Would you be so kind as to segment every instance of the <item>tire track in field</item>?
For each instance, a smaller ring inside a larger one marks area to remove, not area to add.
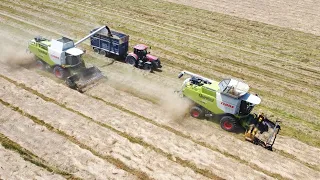
[[[51,102],[46,101],[33,94],[32,93],[17,87],[13,84],[3,79],[0,79],[1,84],[6,88],[4,89],[0,89],[0,94],[7,92],[5,97],[1,97],[13,106],[19,107],[24,113],[32,114],[32,116],[42,121],[52,128],[58,129],[60,134],[61,134],[79,146],[89,150],[97,156],[107,160],[118,167],[138,176],[141,179],[150,179],[149,177],[156,179],[206,179],[206,178],[195,173],[190,169],[181,166],[156,153],[156,152],[139,145],[131,142],[127,139],[96,123],[88,120],[57,105]],[[103,138],[104,142],[100,142]],[[44,111],[39,111],[41,109]]]

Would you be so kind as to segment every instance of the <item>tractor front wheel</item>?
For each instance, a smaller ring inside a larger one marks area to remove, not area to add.
[[[56,77],[60,79],[64,79],[67,75],[67,70],[63,68],[60,66],[55,66],[53,70],[53,73]]]
[[[150,64],[145,63],[143,66],[143,69],[149,71],[153,70],[152,69],[152,65]]]
[[[195,106],[191,108],[190,111],[190,115],[195,118],[200,119],[204,118],[204,110],[201,108],[197,106]]]
[[[221,128],[225,130],[230,132],[234,132],[237,128],[238,124],[236,119],[234,117],[230,116],[223,116],[220,121],[220,124]]]

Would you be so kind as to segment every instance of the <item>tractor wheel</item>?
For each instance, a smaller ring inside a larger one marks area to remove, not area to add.
[[[53,70],[53,74],[58,78],[60,79],[64,79],[67,75],[67,71],[65,69],[60,66],[55,66]]]
[[[131,65],[134,66],[136,65],[136,61],[138,61],[132,56],[127,56],[125,60],[126,63]]]
[[[98,53],[105,57],[107,54],[107,52],[103,50],[100,50],[100,53]]]
[[[150,64],[145,63],[143,66],[143,69],[149,71],[153,70],[152,69],[152,65]]]
[[[96,53],[100,53],[100,52],[99,48],[95,48],[94,46],[93,51]]]
[[[204,118],[204,110],[201,108],[197,106],[195,106],[191,108],[190,111],[190,115],[195,118],[201,119]]]
[[[223,116],[220,121],[220,124],[221,128],[227,131],[232,132],[236,130],[238,125],[237,121],[234,117],[230,116]]]
[[[45,70],[45,63],[43,61],[39,60],[37,60],[35,65],[37,69],[41,70]]]

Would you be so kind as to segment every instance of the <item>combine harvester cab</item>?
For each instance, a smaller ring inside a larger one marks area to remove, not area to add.
[[[249,87],[246,83],[233,79],[225,79],[219,82],[201,76],[187,71],[182,71],[178,77],[180,78],[185,74],[192,76],[185,80],[179,92],[185,97],[192,101],[194,105],[190,110],[190,115],[195,118],[216,117],[220,120],[220,124],[221,128],[227,131],[232,132],[236,131],[239,126],[246,129],[245,138],[247,140],[271,150],[277,135],[280,129],[280,126],[278,122],[274,123],[264,116],[262,113],[258,115],[250,113],[256,105],[260,104],[261,100],[258,96],[248,93]],[[263,140],[259,138],[257,132],[268,134],[270,135]]]
[[[49,71],[52,71],[55,76],[60,79],[64,79],[69,88],[75,89],[81,92],[90,87],[93,87],[100,79],[104,78],[101,72],[98,68],[94,67],[87,68],[83,59],[82,60],[82,56],[85,52],[78,48],[76,46],[92,36],[93,35],[101,30],[107,28],[104,26],[75,43],[71,39],[64,37],[57,40],[49,40],[41,37],[37,37],[30,41],[28,47],[29,51],[34,54],[37,58],[37,64],[36,64],[39,69],[45,69]]]

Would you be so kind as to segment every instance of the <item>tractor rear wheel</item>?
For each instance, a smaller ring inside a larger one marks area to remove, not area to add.
[[[129,56],[126,57],[125,61],[126,63],[131,65],[134,66],[136,65],[136,61],[137,61],[135,58],[135,57],[129,55]]]
[[[230,116],[223,116],[220,121],[220,125],[222,129],[227,130],[225,131],[233,132],[237,129],[238,125],[237,121],[234,117]]]
[[[191,108],[190,111],[190,115],[195,118],[200,119],[204,118],[204,110],[201,108],[197,106],[195,106]]]
[[[63,78],[67,77],[67,70],[63,68],[60,66],[55,66],[53,70],[53,74],[58,78],[61,79],[65,79]]]

